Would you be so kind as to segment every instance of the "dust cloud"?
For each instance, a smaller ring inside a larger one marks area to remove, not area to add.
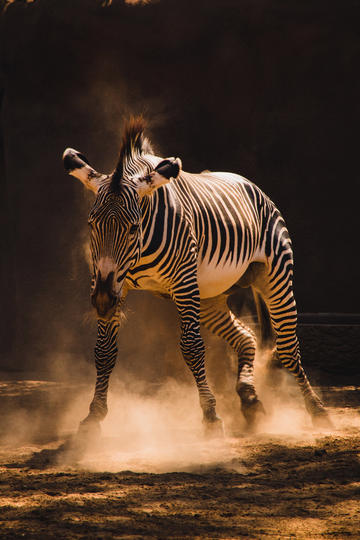
[[[130,470],[137,472],[200,471],[210,467],[214,468],[221,463],[230,463],[234,456],[227,441],[220,438],[208,439],[203,430],[197,392],[195,385],[179,383],[173,379],[169,379],[149,393],[149,387],[142,392],[130,392],[124,385],[119,385],[109,395],[109,413],[102,425],[102,440],[93,448],[88,450],[84,457],[79,463],[80,467],[97,471],[105,470],[109,471]],[[74,417],[74,409],[69,411],[70,425]]]
[[[221,340],[202,330],[207,349],[206,360],[209,383],[217,399],[217,410],[224,423],[224,437],[205,437],[197,390],[192,376],[182,358],[179,348],[179,322],[174,304],[142,292],[132,292],[127,298],[125,308],[125,320],[119,332],[119,351],[117,365],[111,377],[108,405],[110,412],[102,424],[102,437],[83,457],[76,465],[89,470],[131,470],[135,472],[199,471],[219,467],[240,472],[245,472],[246,448],[239,447],[239,441],[259,437],[312,437],[312,427],[299,392],[291,377],[277,369],[269,379],[266,367],[267,354],[257,353],[255,364],[255,383],[267,414],[258,425],[258,433],[248,434],[235,389],[237,368],[237,359]],[[93,349],[96,339],[96,318],[85,295],[74,295],[72,304],[63,309],[61,326],[53,333],[47,332],[41,319],[41,330],[48,345],[40,366],[22,380],[4,383],[1,397],[5,404],[5,413],[0,432],[0,443],[10,445],[56,445],[75,434],[80,421],[86,417],[93,393],[96,375],[93,358]],[[84,218],[83,225],[76,232],[76,241],[62,255],[69,260],[71,287],[76,290],[74,283],[87,283],[87,292],[90,285],[91,261],[89,254],[88,232]],[[116,139],[117,122],[127,101],[126,92],[120,88],[123,97],[122,104],[115,107],[118,95],[107,93],[106,109],[99,111],[99,116],[108,118],[107,129]],[[80,216],[86,217],[93,200],[92,194],[87,193],[79,183],[77,204]],[[78,332],[71,317],[74,310],[82,312],[82,321]],[[116,147],[107,150],[104,161],[109,162],[116,151]],[[75,347],[80,340],[87,340],[87,350],[82,351]],[[250,312],[246,309],[239,315],[249,318]],[[110,122],[110,111],[117,111]],[[44,305],[44,311],[49,313],[49,308]]]
[[[177,363],[172,352],[156,356],[156,349],[146,349],[152,364],[132,367],[120,362],[111,379],[108,400],[109,412],[101,427],[101,437],[91,443],[83,454],[70,462],[67,455],[59,454],[55,462],[56,467],[97,472],[103,471],[116,472],[127,470],[154,473],[177,472],[192,472],[199,473],[221,469],[247,475],[249,462],[257,448],[265,445],[311,445],[333,436],[350,436],[360,428],[360,418],[357,409],[329,408],[334,427],[331,431],[314,428],[304,406],[302,397],[291,376],[278,369],[269,376],[266,366],[267,355],[258,352],[255,365],[255,384],[266,411],[255,432],[248,432],[240,410],[240,402],[235,390],[236,363],[232,355],[226,355],[221,341],[205,336],[208,347],[208,377],[217,399],[217,410],[224,423],[224,435],[208,436],[204,429],[196,386],[185,364],[178,365],[180,376],[176,378],[168,372],[172,363],[175,372]],[[79,367],[75,381],[9,381],[1,384],[0,394],[4,412],[0,433],[0,442],[2,449],[11,447],[43,456],[44,448],[56,448],[76,435],[79,423],[87,415],[94,388],[95,371],[84,364],[85,376]],[[135,351],[128,345],[128,354],[131,359]],[[59,357],[55,363],[60,371],[62,361]],[[154,337],[154,328],[148,327],[148,333]],[[175,346],[175,337],[168,340]],[[145,329],[141,327],[146,342]],[[219,361],[220,351],[223,356]]]
[[[123,471],[162,473],[167,472],[202,472],[219,468],[239,473],[246,474],[250,447],[266,441],[280,441],[284,443],[311,444],[318,437],[325,437],[331,434],[329,430],[314,429],[298,389],[290,376],[279,370],[271,388],[266,365],[267,355],[258,353],[255,375],[259,396],[263,402],[267,413],[259,424],[256,432],[248,433],[240,409],[239,399],[235,392],[235,366],[230,367],[229,373],[215,392],[218,404],[218,412],[224,423],[224,435],[208,436],[204,430],[196,385],[191,381],[178,381],[171,377],[157,383],[150,383],[123,372],[112,385],[108,400],[109,412],[102,425],[102,438],[88,449],[76,465],[82,469],[93,471]],[[62,420],[61,433],[69,435],[76,431],[78,419],[86,416],[91,393],[82,393],[71,404]],[[359,418],[337,410],[334,431],[338,434],[360,427]],[[215,380],[216,372],[223,369],[217,361],[217,356],[209,353],[209,379]]]

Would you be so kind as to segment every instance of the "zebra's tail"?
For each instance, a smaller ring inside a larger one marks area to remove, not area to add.
[[[271,321],[269,312],[265,303],[263,299],[259,293],[252,288],[256,309],[259,327],[260,344],[262,348],[267,348],[275,345],[275,336]]]
[[[259,327],[259,331],[258,333],[260,340],[260,345],[261,349],[270,351],[270,355],[267,361],[267,365],[266,366],[268,371],[267,378],[267,382],[269,386],[273,386],[273,374],[274,370],[282,370],[282,365],[276,350],[276,337],[272,325],[269,312],[265,302],[259,293],[252,288],[256,308]]]

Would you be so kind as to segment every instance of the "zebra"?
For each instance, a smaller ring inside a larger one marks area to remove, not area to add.
[[[281,365],[294,375],[314,424],[330,424],[330,419],[322,402],[313,389],[302,366],[296,329],[297,312],[293,289],[293,257],[292,244],[283,218],[273,202],[252,182],[237,174],[205,171],[199,174],[183,172],[181,158],[162,158],[154,154],[149,139],[144,135],[146,126],[142,117],[132,117],[125,122],[117,164],[112,174],[103,174],[96,171],[83,154],[71,148],[66,149],[63,155],[64,170],[78,179],[96,196],[88,218],[93,272],[91,292],[91,301],[97,313],[97,338],[95,348],[96,384],[88,415],[80,424],[79,433],[96,432],[107,413],[107,398],[109,379],[117,359],[117,338],[124,301],[129,291],[139,289],[173,299],[178,310],[181,329],[180,346],[185,362],[193,374],[198,390],[204,425],[210,431],[222,430],[222,422],[216,412],[216,400],[208,384],[205,368],[205,346],[199,330],[202,325],[225,340],[238,356],[236,390],[240,398],[242,412],[249,427],[253,427],[265,411],[254,386],[255,334],[229,309],[228,298],[236,290],[251,288],[257,303],[259,318],[271,327],[275,337],[276,355]]]

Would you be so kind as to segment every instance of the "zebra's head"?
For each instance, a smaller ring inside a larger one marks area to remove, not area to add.
[[[108,321],[114,315],[124,293],[124,284],[127,273],[140,259],[142,248],[142,224],[141,199],[149,196],[157,189],[179,175],[181,168],[180,158],[171,158],[163,159],[153,155],[150,144],[143,134],[145,124],[140,117],[127,122],[124,130],[118,163],[113,173],[109,175],[99,173],[92,168],[83,154],[71,148],[66,149],[63,155],[64,166],[67,172],[77,178],[96,195],[95,202],[90,212],[88,222],[90,226],[90,244],[93,266],[93,278],[91,299],[99,317]]]

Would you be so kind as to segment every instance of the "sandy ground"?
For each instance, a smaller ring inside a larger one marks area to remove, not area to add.
[[[61,452],[61,445],[74,431],[74,408],[70,408],[60,424],[52,419],[51,405],[66,394],[64,388],[56,384],[34,381],[13,381],[2,384],[2,409],[13,413],[3,427],[0,450],[1,494],[0,538],[52,538],[294,538],[360,538],[360,401],[358,388],[327,389],[326,399],[332,403],[330,410],[334,426],[332,431],[315,431],[301,406],[295,401],[273,412],[256,434],[246,434],[241,423],[231,423],[223,410],[228,427],[223,438],[205,439],[201,432],[195,394],[190,396],[185,410],[178,405],[184,403],[183,388],[177,388],[178,395],[163,407],[164,393],[151,398],[125,395],[120,401],[112,400],[113,414],[104,422],[102,438],[81,456],[70,456]],[[43,407],[31,423],[30,399],[40,404],[39,392],[43,394]],[[87,406],[87,399],[81,399],[82,407]],[[39,425],[47,425],[46,431],[39,430]]]

